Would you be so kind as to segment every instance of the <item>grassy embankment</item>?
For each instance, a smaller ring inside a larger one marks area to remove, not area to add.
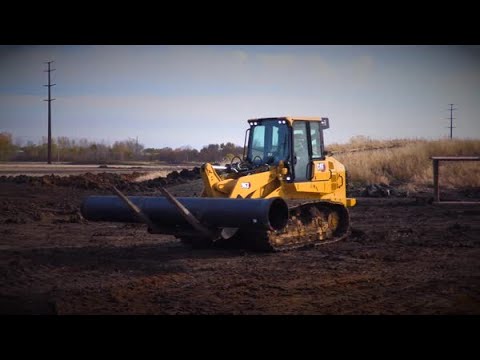
[[[480,156],[480,140],[461,139],[429,140],[398,139],[392,140],[374,140],[364,137],[356,137],[346,144],[331,144],[327,146],[328,151],[332,152],[334,157],[345,165],[349,176],[349,181],[353,184],[373,184],[384,183],[390,185],[406,187],[413,190],[419,187],[432,186],[433,182],[432,156]],[[480,187],[480,162],[440,162],[440,181],[442,187],[451,188],[459,188]]]

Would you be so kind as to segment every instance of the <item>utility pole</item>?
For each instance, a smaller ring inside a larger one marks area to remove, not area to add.
[[[51,164],[51,101],[55,100],[56,99],[51,99],[51,87],[57,85],[55,84],[51,84],[51,78],[50,73],[56,69],[51,69],[51,63],[55,62],[53,61],[47,61],[49,62],[44,62],[48,65],[48,69],[43,71],[48,73],[48,84],[43,86],[49,87],[48,88],[48,98],[49,99],[43,100],[48,102],[48,164]]]
[[[450,126],[447,128],[450,128],[450,139],[454,138],[453,137],[453,128],[456,128],[453,125],[453,119],[456,119],[453,116],[453,110],[457,110],[457,108],[453,108],[453,105],[455,104],[449,104],[450,106]]]

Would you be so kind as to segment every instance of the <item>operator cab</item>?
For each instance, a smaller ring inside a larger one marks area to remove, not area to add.
[[[257,121],[250,121],[250,134],[248,142],[248,147],[246,161],[255,165],[278,165],[281,160],[288,161],[289,159],[291,137],[289,128],[285,119],[280,119],[274,118],[272,119],[260,119]]]
[[[325,160],[325,155],[323,137],[323,130],[329,128],[329,122],[328,118],[301,118],[280,117],[276,118],[271,118],[253,119],[249,120],[250,127],[246,133],[246,141],[248,135],[248,144],[243,160],[253,167],[266,166],[277,166],[282,160],[289,170],[289,175],[286,180],[298,182],[307,181],[311,179],[311,165],[314,160]]]

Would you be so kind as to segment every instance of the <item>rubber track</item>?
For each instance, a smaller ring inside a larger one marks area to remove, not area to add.
[[[278,231],[250,231],[243,229],[240,230],[240,243],[258,251],[272,251],[277,252],[290,250],[312,246],[324,245],[340,241],[346,238],[350,233],[350,222],[348,210],[344,206],[340,204],[323,201],[321,202],[310,202],[289,208],[289,222],[285,229]],[[335,230],[331,232],[328,220],[329,214],[336,214],[338,224]],[[280,238],[282,243],[275,241]],[[327,229],[323,232],[321,229]]]
[[[298,200],[295,205],[289,207],[289,218],[287,226],[282,231],[273,231],[269,230],[261,231],[254,231],[247,229],[240,229],[232,238],[225,240],[221,239],[215,241],[212,239],[185,237],[179,239],[184,243],[198,249],[214,247],[223,248],[245,248],[265,252],[275,252],[291,250],[311,246],[323,245],[333,243],[345,239],[350,233],[350,222],[348,210],[341,204],[325,201],[317,201],[298,204]],[[337,214],[336,217],[338,225],[334,231],[329,230],[328,214]],[[279,238],[282,239],[281,243],[275,240]]]

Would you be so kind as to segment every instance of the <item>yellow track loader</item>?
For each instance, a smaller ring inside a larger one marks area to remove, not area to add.
[[[117,196],[89,196],[82,205],[81,214],[88,220],[101,221],[143,222],[147,224],[149,232],[175,235],[185,243],[197,248],[210,246],[214,244],[232,244],[236,246],[268,251],[278,251],[341,240],[348,236],[350,229],[348,207],[355,206],[356,200],[346,196],[346,168],[333,157],[327,155],[324,148],[323,131],[329,128],[329,119],[324,117],[274,117],[248,120],[249,126],[246,132],[243,157],[234,157],[230,163],[222,166],[207,163],[200,167],[204,188],[200,198],[175,198],[166,189],[161,189],[164,197],[133,196],[128,198],[116,189]]]

